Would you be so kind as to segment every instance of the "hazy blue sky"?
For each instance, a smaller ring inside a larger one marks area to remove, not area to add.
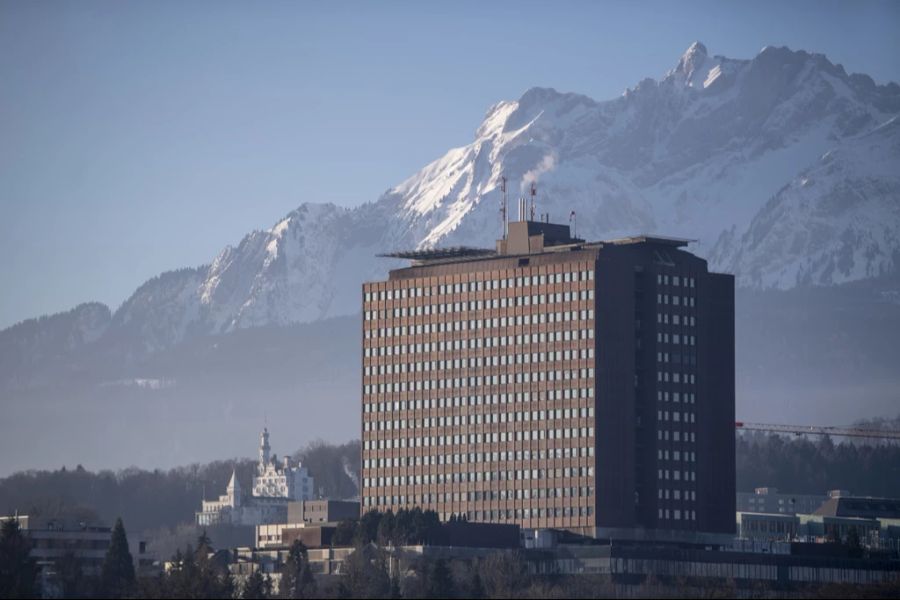
[[[877,82],[900,81],[900,3],[832,2],[662,2],[507,2],[228,3],[216,2],[22,2],[0,3],[0,328],[31,316],[67,309],[82,301],[101,300],[115,309],[140,283],[163,270],[206,263],[222,248],[253,228],[266,228],[305,200],[353,205],[371,200],[453,146],[467,144],[488,106],[538,85],[584,93],[598,99],[614,97],[643,78],[663,75],[693,40],[702,40],[713,54],[749,59],[767,44],[821,52],[850,71],[868,72]]]

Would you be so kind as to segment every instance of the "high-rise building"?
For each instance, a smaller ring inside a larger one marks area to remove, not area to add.
[[[532,221],[513,222],[495,250],[456,248],[391,254],[412,261],[410,266],[390,271],[388,280],[363,285],[362,511],[419,507],[436,510],[444,520],[455,514],[476,521],[516,523],[527,528],[559,528],[594,536],[685,540],[712,539],[708,534],[733,534],[735,527],[734,403],[734,276],[708,272],[706,261],[685,250],[689,240],[644,236],[590,243],[572,237],[568,226]]]

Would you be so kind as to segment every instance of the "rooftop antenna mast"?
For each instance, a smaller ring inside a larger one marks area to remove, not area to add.
[[[534,182],[532,182],[530,192],[531,199],[530,212],[530,220],[534,222],[535,216],[535,206],[536,186]]]
[[[577,218],[575,210],[571,210],[569,221],[572,225],[572,237],[577,239]]]
[[[505,176],[501,176],[501,187],[502,195],[500,212],[501,214],[502,239],[507,239],[508,227],[508,215],[507,192],[507,179]]]

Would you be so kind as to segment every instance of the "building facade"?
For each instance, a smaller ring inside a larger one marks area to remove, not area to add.
[[[759,487],[753,493],[747,492],[737,492],[736,497],[736,510],[740,512],[756,512],[763,513],[784,514],[813,513],[830,497],[824,494],[819,495],[782,493],[775,487]]]
[[[492,250],[457,249],[393,254],[413,261],[411,266],[391,271],[388,280],[363,285],[362,511],[419,507],[436,510],[443,519],[462,514],[471,521],[514,523],[526,528],[560,528],[600,537],[642,537],[694,539],[698,533],[733,534],[735,526],[734,409],[734,277],[709,272],[705,261],[684,250],[687,240],[642,236],[592,244],[571,237],[567,226],[531,221],[509,223],[509,234]]]
[[[234,470],[224,495],[219,496],[217,500],[203,500],[201,510],[195,514],[198,525],[205,526],[222,525],[253,526],[262,524],[287,522],[289,502],[310,500],[314,498],[314,480],[309,474],[307,469],[298,462],[296,466],[291,466],[289,458],[285,456],[280,464],[270,452],[269,433],[265,428],[260,436],[259,458],[253,483],[252,494],[246,496],[241,488]]]

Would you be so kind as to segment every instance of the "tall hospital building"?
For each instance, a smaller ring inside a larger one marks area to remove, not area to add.
[[[591,243],[572,237],[568,226],[525,220],[509,224],[509,232],[493,251],[461,248],[392,254],[412,261],[410,266],[391,271],[388,279],[363,285],[362,510],[434,509],[443,519],[463,515],[470,521],[515,523],[525,528],[555,528],[598,537],[697,540],[733,533],[735,526],[734,388],[734,276],[709,272],[705,261],[685,250],[688,240],[643,236]]]

